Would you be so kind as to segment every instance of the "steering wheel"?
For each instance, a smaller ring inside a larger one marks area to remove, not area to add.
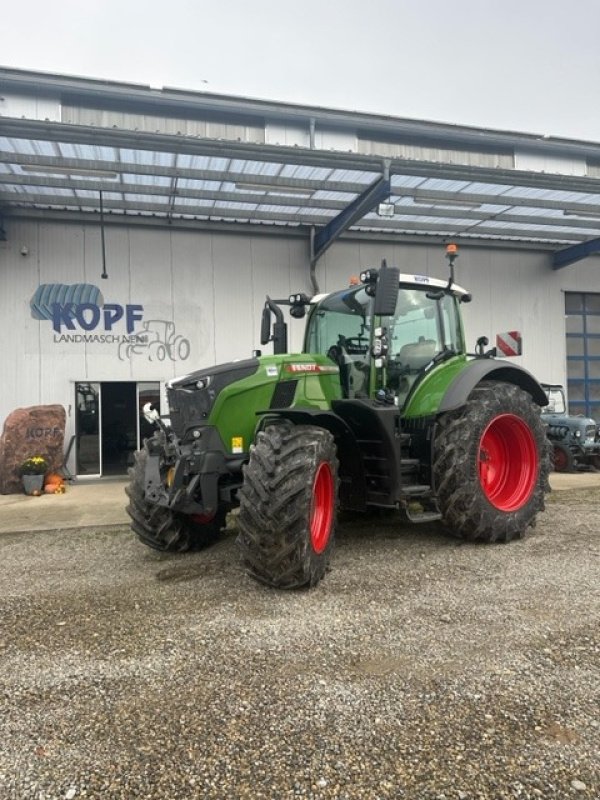
[[[344,348],[349,355],[367,355],[369,346],[368,340],[361,336],[351,337],[344,337],[340,336],[339,344]]]

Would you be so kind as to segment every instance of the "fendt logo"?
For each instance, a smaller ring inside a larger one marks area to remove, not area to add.
[[[82,330],[86,332],[93,331],[100,327],[105,331],[111,332],[115,324],[124,319],[127,333],[132,334],[135,328],[135,323],[143,320],[143,306],[138,304],[128,304],[124,306],[116,303],[105,303],[100,290],[94,285],[82,283],[73,285],[59,284],[43,284],[38,287],[30,302],[32,318],[50,320],[54,331],[60,334],[63,330],[72,331]]]

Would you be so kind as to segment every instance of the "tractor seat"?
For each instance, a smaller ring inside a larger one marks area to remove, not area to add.
[[[398,361],[411,371],[417,372],[428,364],[432,359],[436,352],[436,344],[435,340],[427,339],[421,336],[418,342],[403,345],[399,352]]]

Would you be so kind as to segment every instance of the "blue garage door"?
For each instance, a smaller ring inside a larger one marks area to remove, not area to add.
[[[565,295],[567,370],[569,410],[570,414],[582,414],[600,421],[600,294],[568,292]]]

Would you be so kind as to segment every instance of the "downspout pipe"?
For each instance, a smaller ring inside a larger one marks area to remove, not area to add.
[[[316,276],[316,264],[317,260],[314,256],[315,248],[315,241],[316,231],[313,225],[310,230],[310,261],[309,276],[314,296],[320,293],[320,288]]]
[[[108,279],[108,275],[106,269],[106,258],[105,235],[104,217],[103,196],[102,190],[99,190],[100,221],[101,242],[102,268],[101,279]]]

